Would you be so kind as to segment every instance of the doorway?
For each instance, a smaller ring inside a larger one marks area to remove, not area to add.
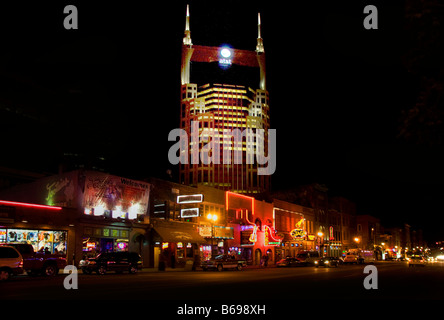
[[[267,255],[269,259],[268,260],[269,263],[273,263],[274,262],[273,257],[273,251],[270,249],[269,248],[266,252],[266,256]]]
[[[159,256],[161,252],[161,251],[160,247],[156,247],[158,246],[154,247],[154,268],[156,268],[156,270],[159,266]]]
[[[256,265],[260,265],[262,256],[262,253],[260,249],[256,249],[255,252],[255,259],[254,264]]]

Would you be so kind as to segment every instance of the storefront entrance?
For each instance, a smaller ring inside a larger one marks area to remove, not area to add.
[[[109,252],[128,251],[129,243],[129,230],[125,229],[109,228],[101,228],[85,227],[84,229],[82,250],[84,256],[88,258],[93,257],[101,253],[105,252]]]
[[[153,221],[153,227],[151,230],[151,241],[155,245],[151,247],[154,258],[152,266],[157,267],[160,261],[164,266],[173,268],[180,267],[184,267],[187,261],[193,261],[194,264],[200,264],[201,256],[199,252],[202,248],[201,244],[206,244],[206,240],[198,234],[197,229],[194,225],[186,223],[158,221]]]
[[[97,238],[83,237],[83,252],[87,253],[87,257],[92,257],[100,253],[107,252],[111,252],[128,251],[128,239],[123,239],[101,238]]]
[[[260,249],[256,249],[255,252],[254,265],[260,265],[261,263],[262,255],[262,251]]]

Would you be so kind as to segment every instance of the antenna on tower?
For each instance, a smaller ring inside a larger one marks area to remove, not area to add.
[[[189,20],[190,16],[189,11],[189,6],[187,3],[186,18],[186,22],[184,35],[183,42],[184,45],[192,45],[190,31]]]
[[[263,40],[261,37],[261,24],[260,13],[258,13],[258,35],[256,48],[256,52],[259,53],[264,53],[264,49]]]

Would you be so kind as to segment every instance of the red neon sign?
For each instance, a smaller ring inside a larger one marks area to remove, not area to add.
[[[20,202],[8,201],[4,200],[0,200],[0,205],[2,204],[7,205],[20,206],[25,207],[38,208],[54,210],[60,210],[63,208],[61,207],[55,206],[51,206],[35,204],[26,203]]]
[[[264,246],[273,246],[271,245],[279,246],[283,239],[276,238],[273,234],[275,230],[271,227],[265,224],[264,229],[265,233],[264,237]],[[255,213],[255,204],[254,206],[255,201],[254,197],[250,197],[245,195],[234,193],[235,192],[226,191],[226,209],[229,210],[229,195],[249,200],[251,200],[252,213],[253,217]],[[249,241],[255,243],[257,240],[257,235],[258,227],[255,223],[251,222],[248,218],[248,209],[247,211],[246,220],[250,225],[254,226],[252,234],[250,236]]]
[[[234,193],[235,192],[226,191],[226,208],[228,211],[229,207],[229,195],[231,195],[242,198],[249,200],[251,200],[252,212],[253,216],[254,214],[254,200],[256,200],[252,197],[247,196],[245,195]]]

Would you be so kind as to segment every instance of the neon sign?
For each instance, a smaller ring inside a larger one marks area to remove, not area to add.
[[[62,207],[54,206],[43,205],[27,203],[19,202],[12,201],[0,200],[0,205],[9,205],[27,207],[34,208],[38,208],[56,210],[62,210]]]
[[[294,240],[303,240],[307,234],[308,233],[304,230],[305,218],[299,220],[295,225],[296,228],[290,231],[290,234]]]
[[[293,229],[292,231],[291,229],[290,235],[291,235],[293,239],[298,240],[302,240],[306,235],[306,234],[305,230],[301,229]]]
[[[189,208],[187,209],[181,209],[181,213],[180,214],[181,218],[182,218],[199,217],[199,208]]]
[[[278,246],[280,245],[282,240],[274,238],[273,234],[272,234],[274,230],[270,227],[266,225],[265,226],[265,234],[264,245],[267,246]]]
[[[177,202],[178,204],[193,203],[199,203],[203,201],[203,194],[196,194],[194,195],[183,195],[177,196]]]
[[[257,225],[254,225],[254,228],[252,233],[249,238],[249,241],[253,243],[255,243],[257,240],[257,232],[258,228]]]
[[[277,246],[281,245],[282,239],[275,238],[274,233],[275,235],[275,230],[271,226],[265,225],[264,243],[265,246]],[[226,195],[226,209],[228,210],[230,209],[229,200],[230,196],[234,196],[242,199],[251,200],[251,212],[253,217],[255,213],[255,198],[247,196],[228,191],[224,194]],[[257,243],[257,232],[259,228],[255,223],[251,222],[248,218],[248,212],[247,210],[246,221],[249,225],[241,226],[241,230],[244,231],[249,230],[253,228],[252,234],[249,237],[249,241],[253,243]]]

